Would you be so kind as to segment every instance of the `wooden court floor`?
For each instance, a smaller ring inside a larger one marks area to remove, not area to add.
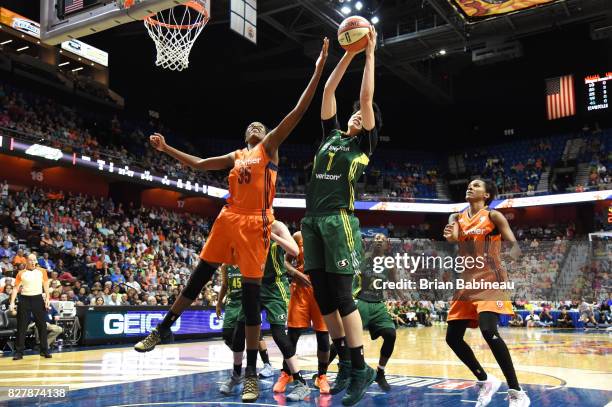
[[[108,406],[173,405],[240,405],[239,390],[234,397],[223,397],[218,392],[218,386],[227,376],[232,364],[232,353],[219,339],[199,342],[178,342],[160,346],[148,354],[138,354],[130,346],[81,349],[54,354],[52,359],[41,358],[37,355],[29,355],[16,362],[7,354],[0,359],[0,386],[3,390],[0,405]],[[520,381],[532,399],[532,406],[579,405],[583,407],[612,405],[612,332],[566,331],[536,328],[501,328],[500,332],[510,349]],[[393,390],[386,395],[373,383],[361,405],[376,406],[394,403],[413,406],[471,406],[476,399],[472,375],[455,356],[445,343],[445,325],[429,327],[399,329],[394,353],[387,367],[387,374]],[[314,387],[310,400],[299,403],[288,403],[282,395],[274,395],[271,390],[274,379],[261,381],[262,396],[256,405],[308,405],[331,406],[340,405],[340,396],[320,396]],[[68,386],[69,390],[64,398],[7,399],[7,389],[13,386],[60,386]],[[478,330],[468,330],[466,337],[485,369],[499,377],[503,376]],[[301,337],[298,349],[302,370],[316,371],[316,341],[313,334]],[[366,360],[374,368],[377,363],[381,340],[373,342],[364,332]],[[273,366],[279,369],[282,356],[270,338],[266,338]],[[503,386],[490,406],[508,406]],[[329,372],[336,371],[333,364]]]

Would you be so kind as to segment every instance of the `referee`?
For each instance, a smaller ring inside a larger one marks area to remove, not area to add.
[[[18,360],[22,359],[25,345],[25,338],[31,313],[33,314],[35,323],[39,333],[40,341],[40,355],[46,358],[52,358],[48,348],[46,320],[47,320],[47,310],[49,306],[49,284],[46,270],[38,266],[35,254],[30,254],[27,258],[27,262],[26,269],[20,271],[16,276],[14,288],[11,294],[9,307],[9,311],[14,312],[15,306],[15,299],[20,286],[23,288],[19,296],[19,305],[17,315],[17,340],[16,349],[13,360]],[[44,290],[45,299],[42,294]]]

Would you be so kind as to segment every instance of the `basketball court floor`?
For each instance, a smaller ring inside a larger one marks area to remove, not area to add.
[[[219,406],[241,405],[239,387],[234,396],[226,397],[217,392],[220,383],[228,377],[232,363],[232,354],[219,339],[199,342],[181,342],[159,346],[148,354],[136,353],[130,346],[93,348],[55,353],[49,361],[34,354],[14,363],[6,354],[0,361],[0,386],[5,389],[0,404],[11,406],[39,405],[50,406],[182,406],[196,405]],[[612,406],[612,365],[609,358],[612,353],[612,334],[601,331],[573,331],[548,329],[502,328],[501,332],[510,348],[521,382],[531,398],[532,406],[566,406],[595,407]],[[392,388],[391,393],[383,393],[374,382],[360,406],[475,406],[477,394],[471,374],[445,344],[445,326],[438,325],[427,328],[407,328],[399,330],[395,351],[387,368],[387,375]],[[274,395],[272,389],[275,378],[260,381],[262,391],[257,406],[293,405],[333,407],[341,405],[341,396],[320,396],[314,387],[309,400],[299,403],[287,402],[283,395]],[[27,399],[8,399],[6,389],[12,386],[35,386],[66,385],[70,388],[65,398]],[[477,356],[488,371],[502,378],[502,374],[478,330],[467,330],[466,339],[474,348]],[[303,370],[312,373],[316,370],[316,341],[313,334],[300,338],[298,352]],[[368,336],[366,340],[366,360],[372,367],[377,365],[380,341],[373,343]],[[266,338],[272,363],[276,369],[281,366],[281,355],[270,338]],[[507,406],[507,387],[502,387],[489,406]],[[329,371],[336,371],[335,363]]]

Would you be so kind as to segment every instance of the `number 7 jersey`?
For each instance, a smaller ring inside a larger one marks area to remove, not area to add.
[[[272,208],[272,204],[275,194],[275,189],[278,167],[270,160],[261,142],[257,146],[250,150],[246,148],[235,151],[235,163],[229,174],[229,196],[226,202],[232,207],[250,210],[268,210]]]

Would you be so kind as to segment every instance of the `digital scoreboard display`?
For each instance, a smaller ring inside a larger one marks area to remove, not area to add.
[[[612,83],[612,72],[608,72],[603,74],[597,74],[586,76],[584,79],[586,94],[586,110],[590,112],[593,111],[607,110],[609,107],[609,101],[607,87],[608,82]]]

